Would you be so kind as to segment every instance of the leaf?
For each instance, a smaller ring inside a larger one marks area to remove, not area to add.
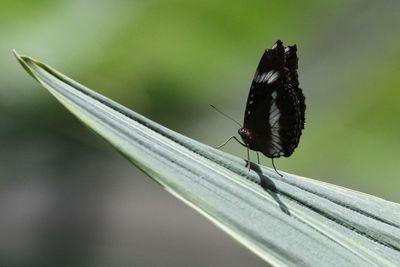
[[[282,266],[363,266],[371,265],[388,266],[400,266],[400,205],[376,197],[333,185],[286,173],[282,178],[269,168],[251,163],[251,172],[246,168],[244,160],[205,145],[166,128],[87,88],[44,64],[26,56],[22,56],[14,52],[16,57],[28,73],[42,85],[70,111],[86,125],[107,141],[135,165],[171,193],[199,212],[270,264]]]

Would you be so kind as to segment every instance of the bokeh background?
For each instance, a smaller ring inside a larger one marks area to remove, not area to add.
[[[173,1],[128,1],[92,0],[51,1],[47,0],[25,1],[0,0],[0,266],[264,266],[263,262],[200,215],[177,200],[127,162],[124,158],[83,126],[52,97],[26,74],[11,53],[12,48],[43,61],[85,85],[172,129],[210,145],[217,145],[237,131],[237,126],[208,107],[212,103],[238,120],[242,120],[248,89],[256,67],[264,49],[271,46],[278,39],[298,46],[300,83],[306,97],[306,126],[299,146],[292,157],[277,160],[276,164],[282,170],[347,187],[400,203],[399,155],[400,145],[400,4],[399,0],[271,1]],[[245,158],[245,149],[232,141],[224,150]],[[270,166],[270,159],[262,158],[262,163]]]

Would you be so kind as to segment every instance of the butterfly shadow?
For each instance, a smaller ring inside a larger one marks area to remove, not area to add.
[[[271,195],[274,200],[278,203],[280,209],[286,214],[290,216],[291,215],[290,211],[286,205],[282,202],[278,196],[279,191],[278,190],[273,182],[270,178],[263,174],[263,173],[259,165],[252,162],[250,162],[250,169],[257,173],[260,179],[260,184],[263,189],[269,194]]]

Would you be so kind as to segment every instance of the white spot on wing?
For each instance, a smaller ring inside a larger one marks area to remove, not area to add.
[[[279,120],[280,116],[280,112],[275,103],[274,101],[270,108],[269,115],[269,122],[271,127],[277,126],[276,125],[276,124]]]
[[[274,90],[271,95],[272,97],[272,99],[276,99],[277,95],[277,91],[275,90]]]
[[[273,83],[274,82],[278,79],[279,75],[279,74],[276,70],[270,77],[267,81],[267,84]]]
[[[279,131],[279,121],[281,114],[275,102],[276,101],[273,101],[269,111],[269,120],[271,135],[271,139],[270,154],[273,154],[277,152],[276,150],[280,150],[282,149]],[[272,93],[272,97],[275,98],[277,94],[276,90]]]
[[[257,83],[262,83],[267,82],[267,84],[269,84],[275,82],[279,77],[279,72],[274,70],[272,70],[266,73],[263,73],[255,76],[254,81]]]
[[[266,78],[267,73],[264,73],[260,75],[258,81],[260,83],[264,82]]]
[[[275,71],[269,71],[266,76],[264,81],[266,81],[270,79],[274,72]]]

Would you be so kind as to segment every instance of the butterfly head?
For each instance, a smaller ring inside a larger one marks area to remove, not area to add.
[[[238,130],[238,134],[239,134],[246,145],[253,143],[254,136],[252,132],[248,129],[243,127]]]

